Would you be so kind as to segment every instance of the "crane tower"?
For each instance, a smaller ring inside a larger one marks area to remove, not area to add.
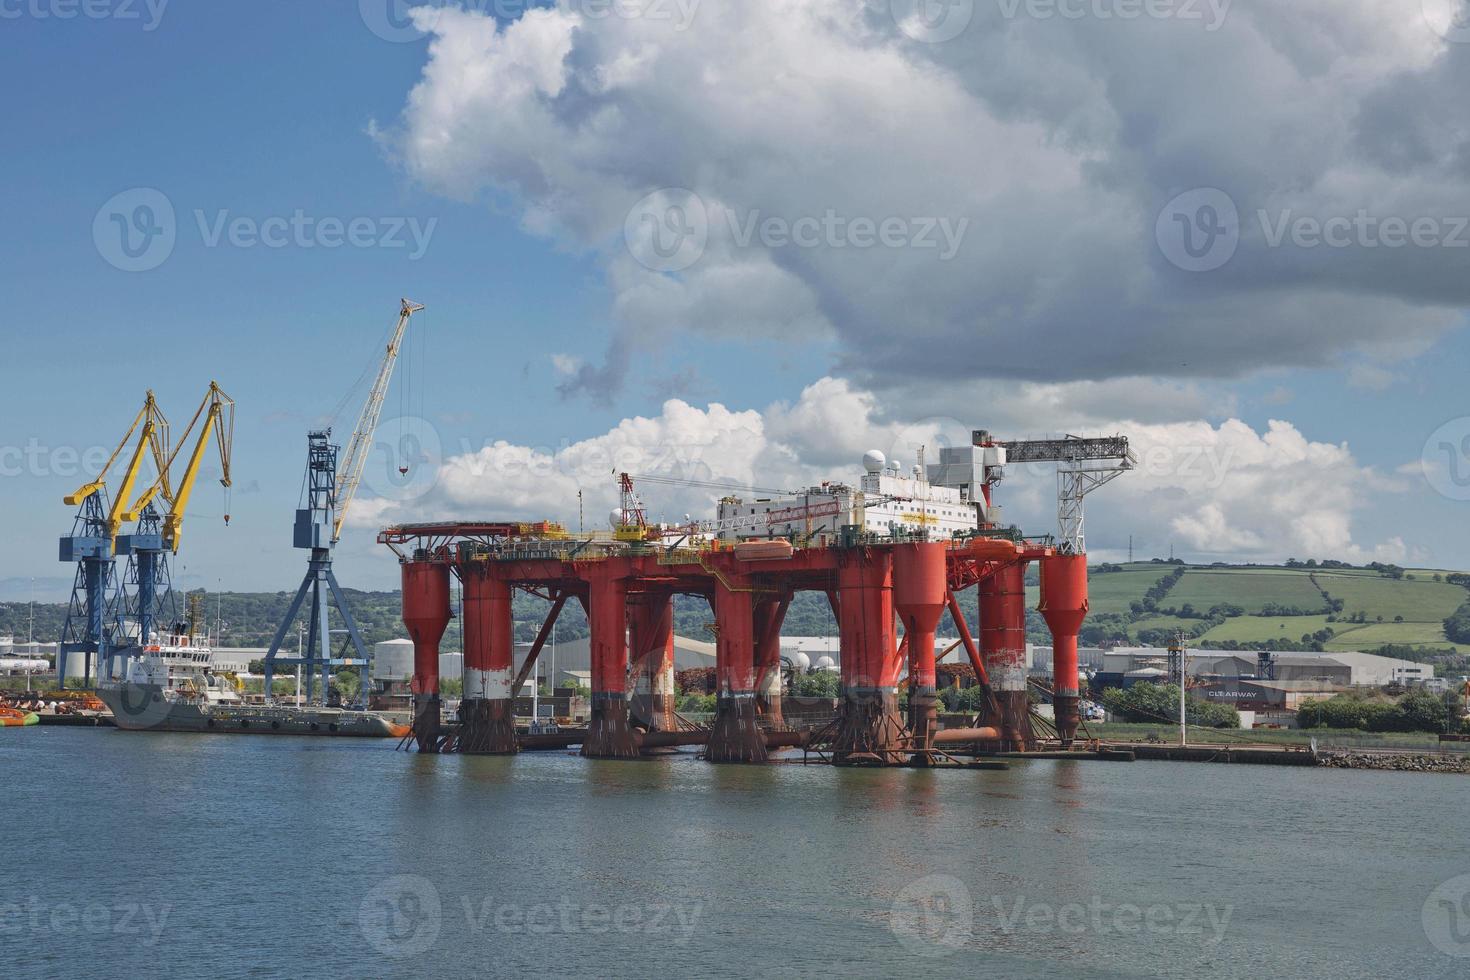
[[[321,700],[326,701],[332,667],[355,666],[367,671],[371,660],[333,571],[333,549],[340,539],[346,515],[360,483],[394,368],[411,316],[425,307],[402,299],[398,323],[391,336],[376,377],[339,466],[340,447],[331,443],[331,429],[309,431],[305,494],[300,508],[296,511],[293,546],[310,552],[307,571],[273,638],[264,663],[264,689],[269,699],[277,665],[301,666],[305,676],[307,702],[316,699],[315,682],[319,674]],[[311,598],[307,635],[296,657],[279,655],[288,630],[297,618],[309,593]],[[329,606],[335,605],[344,623],[352,657],[334,657],[331,652]],[[359,691],[365,695],[368,687],[365,676]]]

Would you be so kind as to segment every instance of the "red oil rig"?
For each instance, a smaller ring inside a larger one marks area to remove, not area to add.
[[[933,467],[920,461],[907,476],[876,451],[866,455],[860,485],[827,484],[750,501],[726,496],[717,520],[676,525],[651,525],[626,473],[620,477],[622,500],[609,531],[573,535],[558,523],[460,522],[397,525],[378,535],[401,559],[404,619],[414,645],[414,741],[421,752],[514,753],[523,744],[514,724],[514,700],[568,601],[585,609],[591,633],[592,706],[587,729],[567,737],[589,758],[631,758],[653,748],[702,743],[709,762],[765,762],[773,748],[799,745],[839,765],[934,765],[953,751],[1027,752],[1040,747],[1028,694],[1025,573],[1029,562],[1040,565],[1040,610],[1053,636],[1053,734],[1062,748],[1072,747],[1079,729],[1077,636],[1089,608],[1082,497],[1134,465],[1126,437],[997,442],[981,429],[968,446],[945,449]],[[799,732],[783,723],[779,680],[781,628],[793,596],[804,591],[823,594],[839,626],[841,695],[830,723]],[[675,715],[673,599],[678,594],[708,601],[716,640],[717,712],[708,728],[691,726]],[[1059,535],[1031,538],[1002,524],[992,493],[1009,462],[1059,462]],[[935,633],[947,613],[982,689],[982,709],[965,727],[939,728]],[[443,723],[439,693],[439,645],[451,617],[451,577],[460,581],[463,601],[464,687],[458,722]],[[520,669],[516,671],[511,608],[515,589],[549,601],[550,613]],[[900,711],[899,690],[907,685],[907,712]]]

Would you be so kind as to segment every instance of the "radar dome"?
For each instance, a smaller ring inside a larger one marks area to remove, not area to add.
[[[622,524],[623,516],[621,509],[615,509],[609,512],[609,524],[614,530]]]
[[[811,666],[811,662],[809,656],[803,652],[798,650],[783,658],[788,662],[796,669],[803,672],[807,671]]]
[[[820,671],[834,671],[838,668],[832,657],[828,656],[822,656],[815,663],[814,669]]]
[[[863,456],[863,464],[866,471],[871,474],[881,473],[884,468],[887,461],[885,456],[881,451],[875,450],[870,450]]]

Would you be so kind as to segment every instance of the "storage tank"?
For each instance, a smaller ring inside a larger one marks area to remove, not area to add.
[[[384,682],[403,682],[412,678],[413,668],[414,646],[412,641],[407,639],[395,639],[375,644],[373,653],[372,680]]]

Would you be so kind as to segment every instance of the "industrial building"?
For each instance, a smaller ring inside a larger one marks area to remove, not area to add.
[[[1432,665],[1360,652],[1327,652],[1299,651],[1251,653],[1188,648],[1187,653],[1188,674],[1201,680],[1252,680],[1313,685],[1326,690],[1397,685],[1409,686],[1427,683],[1435,677]],[[1169,650],[1155,647],[1131,647],[1103,651],[1092,681],[1093,690],[1109,687],[1125,687],[1137,682],[1169,682]]]

